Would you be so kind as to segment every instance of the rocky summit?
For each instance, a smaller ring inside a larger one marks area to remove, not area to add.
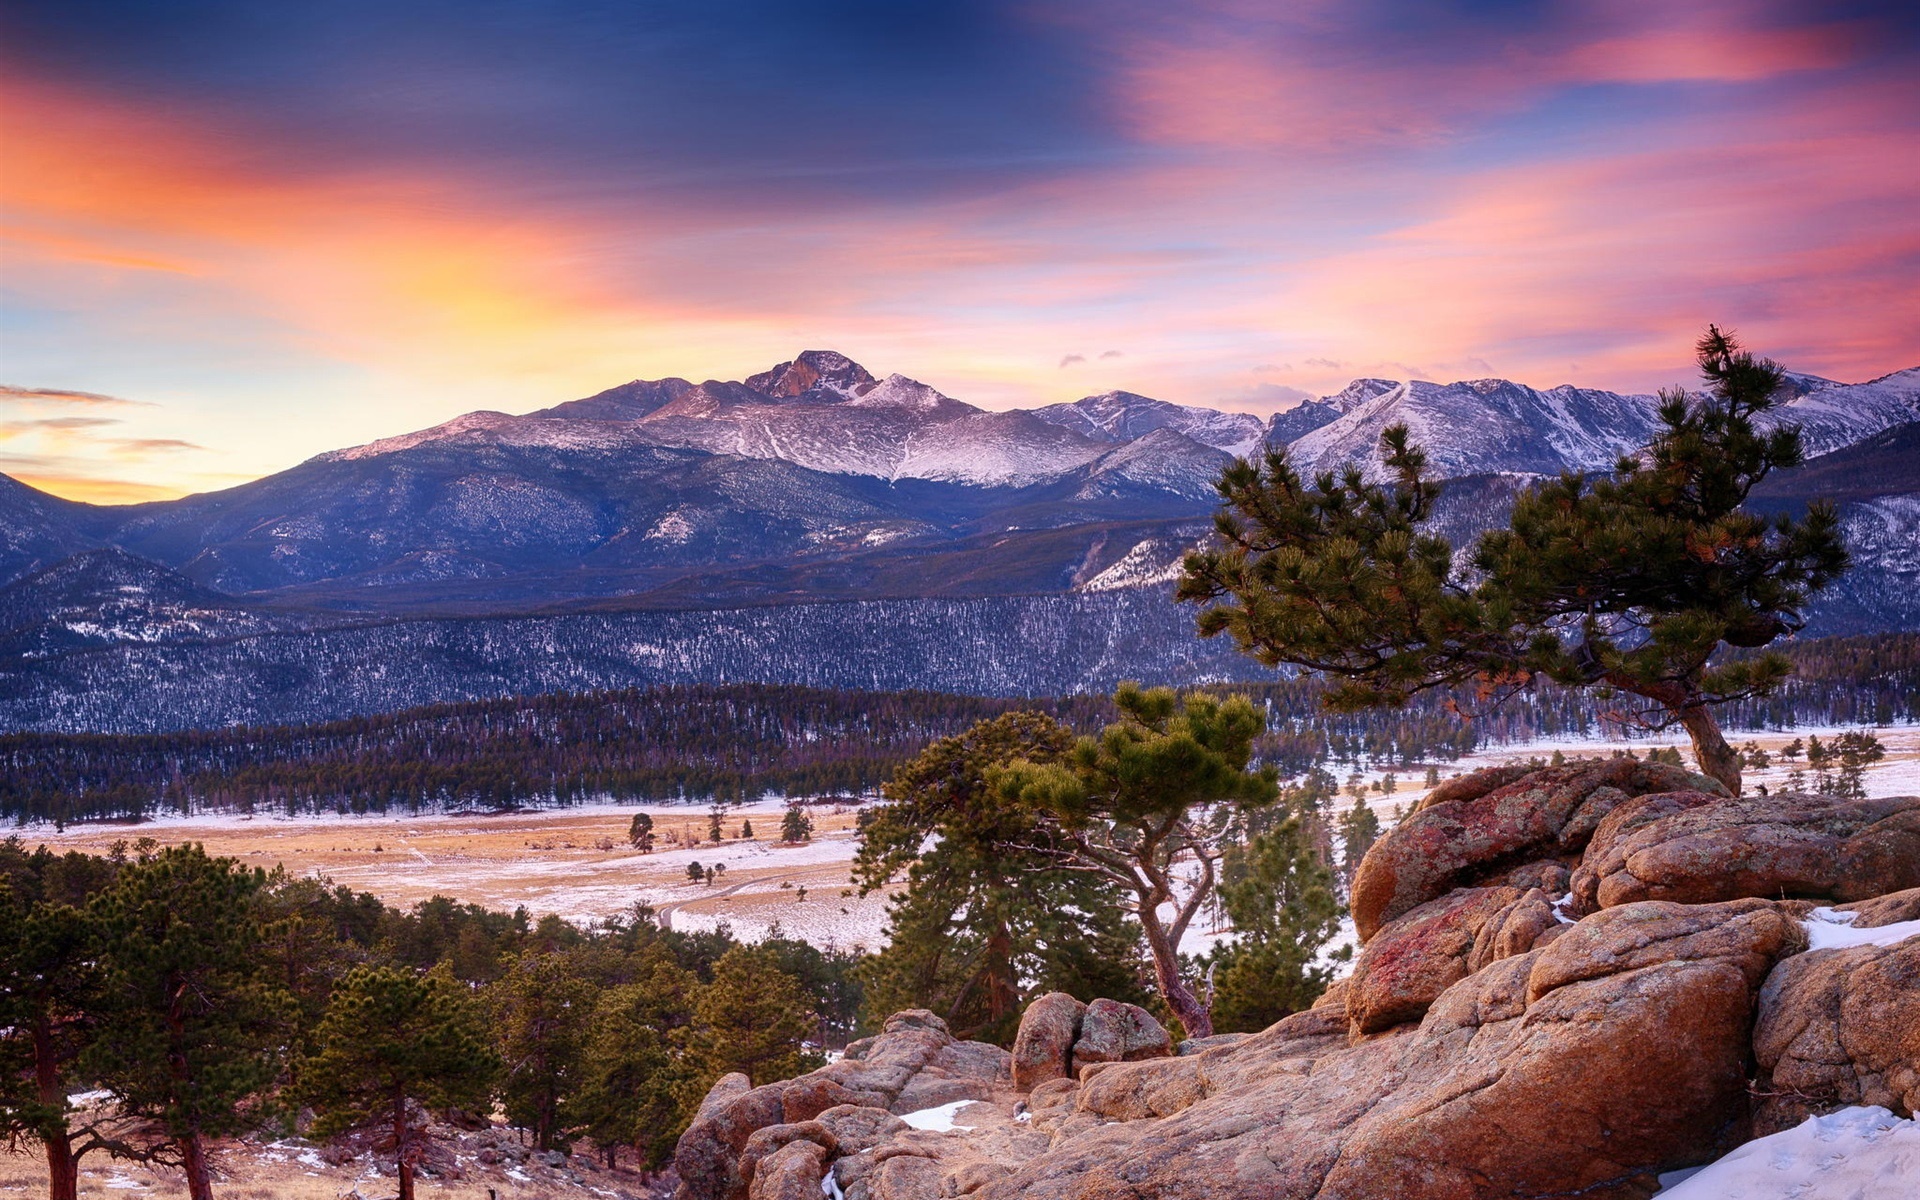
[[[926,1200],[967,1195],[989,1200],[1379,1200],[1476,1200],[1515,1196],[1639,1200],[1659,1190],[1659,1175],[1711,1162],[1752,1140],[1844,1108],[1910,1118],[1920,1101],[1920,923],[1920,797],[1858,801],[1800,795],[1734,797],[1682,769],[1616,757],[1533,771],[1499,768],[1447,782],[1371,849],[1354,880],[1354,913],[1365,949],[1315,1005],[1257,1033],[1178,1043],[1146,1011],[1113,1001],[1048,994],[1027,1008],[1013,1050],[954,1039],[937,1015],[909,1010],[825,1069],[788,1081],[720,1080],[677,1148],[680,1200]]]

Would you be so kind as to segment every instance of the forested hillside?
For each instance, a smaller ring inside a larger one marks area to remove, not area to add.
[[[745,684],[566,693],[435,706],[319,724],[134,735],[12,734],[0,739],[0,815],[19,820],[126,818],[172,810],[366,811],[483,808],[614,800],[722,800],[774,793],[797,796],[869,793],[930,742],[1006,711],[1032,708],[1086,732],[1113,716],[1107,696],[1083,694],[1034,700],[956,695]],[[1402,711],[1330,714],[1320,706],[1321,683],[1298,680],[1238,686],[1271,714],[1259,754],[1290,773],[1320,762],[1398,764],[1458,758],[1481,744],[1600,731],[1611,702],[1550,687],[1517,695],[1496,707],[1470,694],[1429,693]],[[1920,634],[1814,640],[1787,648],[1797,675],[1777,696],[1727,707],[1730,728],[1920,720]]]

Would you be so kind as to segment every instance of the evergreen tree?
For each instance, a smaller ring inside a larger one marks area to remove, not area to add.
[[[753,829],[750,819],[743,819],[738,836],[744,840],[753,840],[755,835]]]
[[[1254,741],[1265,727],[1264,715],[1241,695],[1223,700],[1199,693],[1180,700],[1168,689],[1144,690],[1128,682],[1114,696],[1121,718],[1095,738],[1079,739],[1066,763],[1019,762],[993,772],[989,780],[1004,802],[1026,806],[1036,817],[1028,849],[1055,856],[1061,865],[1097,873],[1124,890],[1147,943],[1160,996],[1191,1037],[1210,1036],[1213,1028],[1205,1006],[1184,976],[1178,947],[1192,920],[1211,899],[1225,832],[1245,813],[1271,804],[1278,794],[1271,770],[1248,770]]]
[[[496,1050],[503,1064],[498,1089],[510,1123],[532,1131],[538,1150],[551,1151],[562,1140],[561,1115],[565,1103],[579,1084],[596,992],[591,982],[580,975],[570,955],[530,950],[515,957],[504,976],[489,987],[486,994]]]
[[[1364,800],[1356,800],[1354,804],[1343,816],[1340,823],[1342,846],[1341,862],[1343,881],[1349,886],[1361,860],[1380,834],[1381,828],[1378,818]]]
[[[618,1147],[632,1146],[646,1169],[655,1169],[665,1161],[692,1113],[683,1103],[683,1095],[693,1089],[692,1067],[676,1049],[675,1038],[687,1023],[697,979],[663,954],[655,954],[636,981],[608,988],[598,993],[588,1028],[580,1086],[565,1107],[566,1117],[604,1150],[608,1167],[615,1166]]]
[[[77,1200],[79,1160],[92,1150],[125,1148],[93,1123],[76,1124],[68,1096],[71,1068],[97,1037],[100,978],[97,959],[97,934],[86,912],[67,904],[25,900],[16,894],[9,879],[0,876],[0,1135],[10,1144],[22,1138],[41,1142],[47,1162],[50,1200]]]
[[[106,1025],[86,1055],[86,1066],[117,1099],[124,1114],[150,1122],[177,1155],[193,1200],[210,1200],[212,1192],[203,1139],[238,1132],[253,1122],[247,1103],[275,1079],[292,1003],[255,971],[260,929],[252,900],[266,878],[228,859],[211,859],[197,844],[165,849],[150,859],[129,865],[91,907],[104,947],[101,1008]]]
[[[713,981],[696,992],[686,1043],[699,1080],[697,1090],[702,1094],[718,1077],[734,1071],[745,1073],[756,1085],[792,1077],[818,1064],[801,1046],[815,1022],[811,999],[799,982],[779,969],[770,954],[755,947],[735,946],[715,964]]]
[[[1256,1031],[1312,1004],[1333,974],[1333,964],[1313,965],[1320,950],[1338,931],[1342,911],[1334,894],[1332,873],[1314,850],[1308,827],[1296,813],[1253,838],[1244,849],[1230,848],[1225,856],[1220,896],[1237,937],[1217,947],[1208,960],[1215,988],[1211,1014],[1222,1031]]]
[[[1870,732],[1861,730],[1848,732],[1837,735],[1830,747],[1831,756],[1838,764],[1838,771],[1833,784],[1833,793],[1841,798],[1860,799],[1865,797],[1864,775],[1866,766],[1885,757],[1884,745]]]
[[[722,841],[724,837],[722,826],[723,808],[716,804],[709,811],[709,820],[708,841],[718,843]]]
[[[408,1104],[485,1109],[498,1063],[487,1043],[485,1021],[467,989],[444,965],[425,975],[398,966],[358,967],[343,979],[316,1034],[317,1050],[300,1065],[297,1095],[316,1110],[315,1132],[327,1137],[354,1128],[386,1126],[393,1135],[400,1200],[413,1200],[417,1136],[408,1115]]]
[[[1449,542],[1428,530],[1438,492],[1403,425],[1385,430],[1381,443],[1391,486],[1370,482],[1357,465],[1304,484],[1282,451],[1269,452],[1263,467],[1237,460],[1218,484],[1227,505],[1216,520],[1219,546],[1187,557],[1180,598],[1210,605],[1198,617],[1204,636],[1230,632],[1242,648],[1267,665],[1291,664],[1335,679],[1325,701],[1336,710],[1399,705],[1428,688],[1470,684],[1497,698],[1537,678],[1634,697],[1640,707],[1624,714],[1658,727],[1677,723],[1687,730],[1702,770],[1738,794],[1740,765],[1712,713],[1712,706],[1773,693],[1790,670],[1779,653],[1716,656],[1721,647],[1755,650],[1801,628],[1804,603],[1844,572],[1848,562],[1832,504],[1815,503],[1803,518],[1758,516],[1742,507],[1755,485],[1803,460],[1797,427],[1762,432],[1755,422],[1778,403],[1782,372],[1712,327],[1696,349],[1709,391],[1698,400],[1678,391],[1662,395],[1660,432],[1648,447],[1599,480],[1571,474],[1530,488],[1517,498],[1508,528],[1483,535],[1462,572]]]
[[[628,838],[631,845],[642,853],[650,853],[654,846],[653,818],[645,812],[638,812],[633,817],[629,825]]]
[[[1004,802],[988,783],[989,772],[1017,761],[1060,762],[1074,746],[1072,732],[1040,713],[1014,713],[978,723],[961,736],[940,740],[898,771],[883,790],[890,803],[863,813],[853,875],[864,894],[889,886],[904,873],[906,886],[890,906],[887,945],[861,969],[868,1013],[876,1018],[906,1007],[930,1007],[963,1037],[1009,1042],[1026,1000],[1048,991],[1145,1001],[1139,985],[1138,926],[1127,919],[1119,886],[1092,873],[1063,868],[1056,855],[1025,848],[1044,838],[1033,809]]]
[[[803,805],[796,803],[789,805],[783,818],[781,838],[783,842],[794,843],[810,840],[812,829],[812,822],[806,813]]]

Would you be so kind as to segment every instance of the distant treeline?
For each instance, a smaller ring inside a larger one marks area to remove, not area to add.
[[[797,798],[871,793],[929,742],[1014,709],[1038,710],[1087,733],[1114,717],[1110,698],[997,699],[924,692],[875,692],[780,685],[729,685],[558,694],[443,705],[301,727],[251,727],[145,735],[16,734],[0,736],[0,816],[20,821],[135,818],[161,811],[219,810],[353,813],[577,804],[588,800],[722,802],[776,793]],[[1320,707],[1321,683],[1304,679],[1231,687],[1266,705],[1271,721],[1260,755],[1291,774],[1323,761],[1396,765],[1457,758],[1484,744],[1603,732],[1611,703],[1606,697],[1549,687],[1525,691],[1497,705],[1467,694],[1434,693],[1398,711],[1332,714]],[[1874,723],[1920,720],[1920,633],[1818,639],[1786,648],[1798,673],[1779,695],[1722,709],[1729,728]]]

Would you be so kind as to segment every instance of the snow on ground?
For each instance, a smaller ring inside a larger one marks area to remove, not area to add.
[[[1662,1176],[1664,1200],[1912,1200],[1920,1174],[1920,1122],[1901,1119],[1882,1107],[1854,1107],[1810,1119],[1791,1129],[1752,1141],[1701,1169]]]
[[[957,1124],[954,1118],[962,1108],[977,1102],[970,1100],[960,1100],[902,1115],[900,1119],[913,1129],[937,1131],[971,1130],[973,1126]]]
[[[1840,912],[1823,907],[1812,910],[1802,923],[1809,934],[1809,950],[1835,949],[1867,945],[1891,946],[1920,935],[1920,919],[1870,928],[1852,928],[1858,914],[1854,912]]]
[[[1865,729],[1874,734],[1886,748],[1886,759],[1865,768],[1864,786],[1869,797],[1920,794],[1920,724],[1876,726],[1857,725],[1803,726],[1782,730],[1725,730],[1726,740],[1737,748],[1753,741],[1775,757],[1769,768],[1744,772],[1743,783],[1749,788],[1763,784],[1774,792],[1785,788],[1790,767],[1778,757],[1777,750],[1791,742],[1818,735],[1824,742],[1839,734]],[[1535,757],[1549,757],[1557,750],[1568,757],[1601,756],[1629,748],[1642,755],[1650,748],[1677,748],[1689,767],[1694,766],[1690,746],[1685,733],[1677,729],[1655,734],[1643,734],[1630,738],[1584,737],[1572,736],[1486,746],[1442,768],[1442,775],[1451,775]],[[1400,776],[1404,783],[1408,773],[1402,769]],[[1368,773],[1370,783],[1379,772]],[[1798,763],[1805,770],[1804,756]]]

